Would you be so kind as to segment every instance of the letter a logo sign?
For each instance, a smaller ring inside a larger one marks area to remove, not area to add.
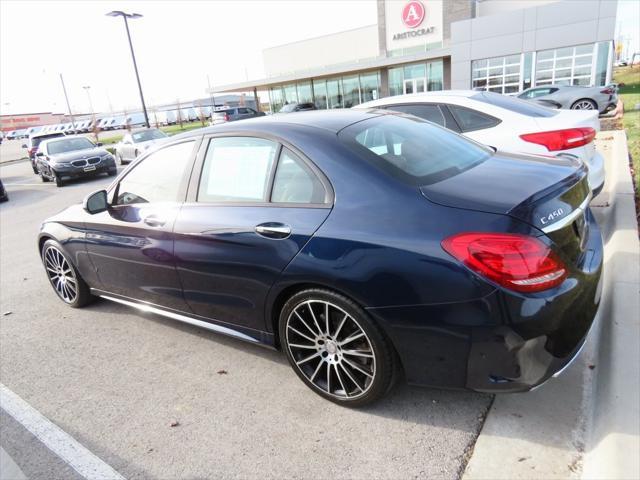
[[[425,9],[423,5],[420,1],[414,0],[407,3],[403,9],[402,14],[402,20],[405,25],[410,28],[416,28],[423,22],[425,14]]]

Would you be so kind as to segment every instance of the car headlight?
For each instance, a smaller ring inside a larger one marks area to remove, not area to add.
[[[53,166],[58,167],[67,167],[71,165],[71,163],[69,162],[54,162]]]

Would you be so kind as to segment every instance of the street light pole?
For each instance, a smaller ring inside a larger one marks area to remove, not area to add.
[[[128,18],[136,19],[142,17],[142,15],[137,13],[129,14],[122,11],[113,11],[105,15],[115,17],[120,16],[123,18],[131,53],[140,97],[144,114],[146,125],[148,128],[150,125],[148,115],[145,103],[135,56],[134,50],[132,44],[130,33],[128,25]]]
[[[73,113],[72,113],[65,85],[62,74],[61,73],[59,74],[67,106],[71,120],[72,127],[75,131],[75,122]]]
[[[83,86],[83,90],[84,88],[87,94],[91,112],[93,118],[95,115],[92,103],[90,92],[90,86]]]

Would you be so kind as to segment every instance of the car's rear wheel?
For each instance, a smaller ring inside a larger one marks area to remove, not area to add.
[[[279,331],[281,344],[290,363],[297,374],[312,390],[335,403],[355,407],[371,403],[377,400],[390,390],[394,377],[394,356],[392,348],[383,334],[362,308],[346,297],[327,290],[309,289],[296,294],[286,302],[280,314]]]
[[[41,252],[43,264],[49,280],[54,290],[60,299],[72,307],[77,308],[85,305],[92,301],[94,297],[90,293],[89,287],[84,281],[75,267],[59,243],[53,240],[47,240],[44,244]]]
[[[59,175],[57,175],[54,171],[53,173],[53,178],[57,187],[62,187],[64,184]]]
[[[50,179],[44,174],[45,173],[40,171],[39,174],[41,178],[41,181],[45,183],[50,181]]]
[[[572,104],[571,109],[582,110],[593,110],[597,109],[597,105],[593,100],[587,99],[580,99]]]

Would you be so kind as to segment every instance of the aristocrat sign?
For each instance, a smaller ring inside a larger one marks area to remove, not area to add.
[[[426,44],[437,43],[442,41],[443,0],[385,0],[385,7],[387,46],[387,50],[392,50]]]

